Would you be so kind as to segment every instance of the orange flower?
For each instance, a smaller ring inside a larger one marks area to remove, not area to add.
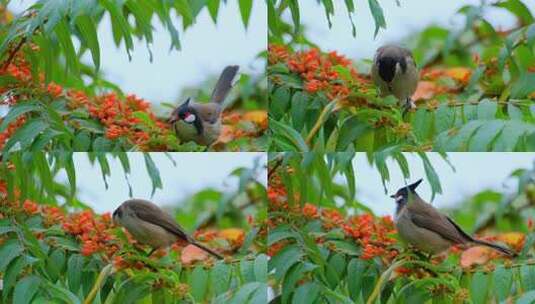
[[[304,213],[305,217],[312,218],[317,218],[319,217],[317,208],[315,205],[308,203],[306,203],[303,208],[303,215]]]
[[[33,215],[38,213],[39,211],[39,206],[34,202],[29,200],[25,200],[23,204],[23,208],[25,212],[29,215]]]
[[[297,74],[304,80],[304,90],[310,94],[314,94],[324,92],[329,99],[346,99],[350,93],[350,87],[351,82],[362,82],[357,73],[350,60],[335,52],[331,52],[326,54],[320,52],[316,47],[302,52],[290,53],[290,51],[283,46],[277,45],[269,45],[270,64],[279,63],[285,63],[291,72]],[[349,70],[349,77],[341,77],[335,67],[341,66]]]
[[[63,88],[59,85],[53,82],[50,82],[47,87],[47,91],[51,96],[55,98],[59,97],[62,93],[63,92]]]
[[[126,262],[122,256],[115,256],[113,259],[113,264],[115,268],[119,270],[122,269],[126,268],[130,265],[129,264],[127,261]]]

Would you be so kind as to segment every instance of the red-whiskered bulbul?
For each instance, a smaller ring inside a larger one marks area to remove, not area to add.
[[[509,256],[516,256],[515,252],[502,246],[482,240],[477,240],[466,233],[451,219],[447,216],[441,213],[431,205],[419,197],[415,190],[422,181],[422,178],[414,183],[400,189],[391,197],[395,199],[397,205],[395,217],[394,221],[399,235],[404,241],[427,253],[436,254],[441,252],[456,244],[463,245],[481,245],[489,247]]]
[[[210,102],[206,103],[200,103],[193,101],[189,98],[172,112],[169,122],[173,125],[176,134],[183,142],[193,141],[201,145],[209,146],[217,140],[221,132],[221,114],[223,109],[222,104],[232,88],[234,80],[238,72],[239,66],[227,66],[221,74],[212,93]]]
[[[167,248],[178,240],[183,240],[211,254],[219,259],[224,257],[211,249],[199,243],[184,231],[184,230],[172,217],[150,201],[139,199],[133,199],[123,202],[113,213],[113,221],[122,226],[140,243],[149,245],[154,249]]]
[[[387,45],[379,48],[376,52],[373,63],[371,73],[373,81],[380,91],[381,96],[393,95],[400,100],[402,105],[405,110],[416,107],[411,98],[417,87],[419,76],[419,72],[412,55],[411,51],[405,48],[392,45]]]

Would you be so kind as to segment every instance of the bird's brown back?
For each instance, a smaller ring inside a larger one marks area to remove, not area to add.
[[[407,206],[412,222],[418,226],[435,232],[445,239],[459,244],[463,244],[471,241],[471,238],[455,224],[445,215],[441,213],[431,205],[427,203],[417,196],[414,196],[412,201],[407,204]]]
[[[149,201],[144,200],[140,199],[133,199],[125,202],[124,205],[129,207],[136,206],[129,209],[134,210],[137,217],[142,220],[161,227],[180,238],[190,241],[190,237],[186,234],[184,230],[171,216],[156,205]]]

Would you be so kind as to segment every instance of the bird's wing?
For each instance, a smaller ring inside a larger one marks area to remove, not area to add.
[[[202,121],[212,123],[212,124],[216,122],[219,118],[221,111],[221,107],[219,104],[215,103],[207,103],[203,104],[199,103],[195,103],[190,105],[195,109],[202,120]]]
[[[224,100],[230,91],[232,87],[232,83],[238,71],[239,67],[235,65],[233,66],[229,66],[225,67],[218,80],[212,94],[211,98],[211,102],[219,104],[222,104]]]
[[[472,239],[446,216],[440,213],[432,206],[426,203],[419,203],[417,204],[408,204],[407,208],[409,208],[409,214],[412,221],[416,226],[432,231],[438,234],[445,239],[457,243],[467,243],[466,235],[470,239]]]
[[[170,215],[163,211],[158,207],[150,203],[145,203],[141,201],[141,203],[138,202],[135,209],[133,209],[137,217],[142,220],[161,227],[180,238],[187,240],[190,240],[190,237],[185,233],[183,228],[179,226],[176,222]]]

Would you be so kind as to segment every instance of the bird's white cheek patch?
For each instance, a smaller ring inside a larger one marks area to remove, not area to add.
[[[395,200],[398,204],[403,198],[403,196],[399,195],[401,196],[397,196],[395,199]]]
[[[187,117],[185,117],[184,121],[188,123],[193,123],[195,121],[196,117],[194,114],[192,114],[188,115]]]

